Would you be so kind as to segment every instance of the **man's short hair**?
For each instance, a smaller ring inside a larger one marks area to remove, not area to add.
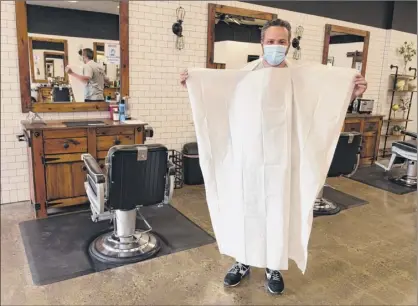
[[[94,56],[93,50],[89,48],[84,48],[82,52],[83,56],[86,56],[88,59],[93,60]]]
[[[261,30],[261,42],[265,41],[264,40],[265,32],[266,32],[268,28],[277,26],[278,27],[283,27],[287,29],[288,31],[288,39],[290,44],[291,36],[291,26],[289,22],[281,19],[273,19],[275,20],[268,21],[266,22]]]

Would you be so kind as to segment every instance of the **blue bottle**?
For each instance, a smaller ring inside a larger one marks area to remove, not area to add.
[[[125,102],[123,98],[119,104],[119,120],[122,122],[126,121],[125,120]]]

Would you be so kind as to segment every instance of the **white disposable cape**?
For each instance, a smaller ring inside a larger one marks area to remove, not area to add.
[[[307,263],[307,248],[312,225],[314,200],[324,183],[336,146],[354,85],[355,70],[312,64],[306,64],[282,69],[270,68],[253,71],[198,69],[190,69],[187,84],[196,132],[201,167],[205,183],[206,196],[213,227],[221,254],[232,256],[239,262],[256,267],[287,271],[289,258],[294,260],[304,274]]]

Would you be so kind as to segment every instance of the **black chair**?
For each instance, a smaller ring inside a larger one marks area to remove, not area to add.
[[[352,176],[356,171],[359,165],[360,159],[361,144],[362,138],[361,134],[357,132],[342,132],[340,135],[330,168],[326,177]],[[325,215],[334,215],[340,212],[340,207],[323,196],[323,187],[318,195],[314,205],[314,216]]]
[[[140,212],[140,207],[152,205],[163,205],[169,203],[174,189],[174,167],[168,159],[168,149],[161,145],[127,145],[125,146],[114,146],[108,152],[104,170],[101,169],[94,157],[89,154],[83,154],[82,158],[87,169],[87,179],[85,183],[86,191],[91,204],[92,218],[94,222],[105,220],[113,220],[114,230],[98,236],[89,246],[90,255],[101,262],[120,263],[138,262],[154,255],[159,251],[161,245],[158,236],[152,233],[152,228]],[[137,230],[137,219],[144,221],[146,229],[142,230]]]
[[[52,100],[55,102],[69,102],[71,93],[70,88],[66,87],[64,87],[54,86],[52,90]]]
[[[399,141],[393,142],[391,148],[392,154],[389,163],[387,167],[379,163],[375,163],[386,171],[391,171],[394,165],[397,164],[406,165],[406,175],[395,177],[391,177],[390,180],[395,183],[403,186],[412,187],[417,187],[417,133],[404,131],[402,133],[412,138],[412,140],[406,141]]]

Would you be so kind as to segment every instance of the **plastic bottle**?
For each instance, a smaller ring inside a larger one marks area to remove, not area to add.
[[[124,102],[123,98],[119,104],[119,120],[122,122],[124,122],[126,117],[125,116],[125,100]]]

